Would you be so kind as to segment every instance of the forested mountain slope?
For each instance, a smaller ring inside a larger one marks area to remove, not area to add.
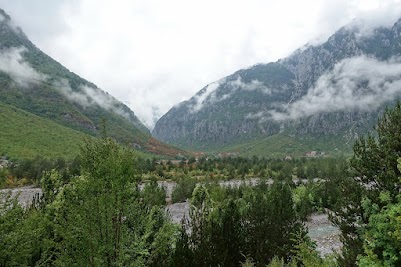
[[[181,152],[152,138],[149,131],[128,107],[90,82],[78,76],[51,58],[34,45],[23,32],[4,11],[0,9],[0,103],[10,105],[44,118],[74,130],[93,136],[100,136],[103,121],[105,121],[108,135],[116,139],[119,143],[133,147],[140,150],[162,154],[166,153],[173,156]]]

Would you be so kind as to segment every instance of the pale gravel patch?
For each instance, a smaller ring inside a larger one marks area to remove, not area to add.
[[[43,194],[41,188],[39,188],[32,186],[23,186],[25,187],[21,187],[9,189],[4,189],[0,190],[1,193],[7,193],[11,192],[11,196],[14,197],[18,194],[18,202],[24,207],[26,207],[31,204],[34,197],[38,195],[39,197]]]

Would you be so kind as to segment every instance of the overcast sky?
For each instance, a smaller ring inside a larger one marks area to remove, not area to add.
[[[401,0],[249,0],[245,1],[227,0],[81,0],[0,0],[0,7],[10,14],[15,21],[38,47],[72,71],[91,81],[129,106],[148,127],[152,128],[156,120],[176,104],[189,98],[206,85],[238,70],[259,63],[267,63],[286,56],[296,49],[309,42],[314,44],[324,41],[339,28],[356,18],[366,20],[370,26],[391,26],[401,15]]]

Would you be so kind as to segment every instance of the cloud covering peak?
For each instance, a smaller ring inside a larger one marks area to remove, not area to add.
[[[401,97],[401,58],[396,58],[386,61],[380,61],[374,58],[363,56],[358,56],[351,58],[342,60],[336,64],[332,70],[327,72],[321,76],[313,87],[309,88],[306,94],[296,101],[286,105],[283,105],[280,109],[267,111],[264,115],[277,121],[294,120],[325,112],[352,111],[350,110],[367,111],[371,111],[376,109],[386,102]]]

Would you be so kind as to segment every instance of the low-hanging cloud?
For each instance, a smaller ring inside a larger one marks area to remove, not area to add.
[[[107,110],[110,110],[128,119],[130,117],[128,113],[123,110],[119,102],[112,96],[107,93],[95,88],[85,85],[81,85],[78,90],[73,90],[69,83],[67,79],[62,79],[57,81],[52,84],[55,88],[70,100],[80,105],[85,108],[95,105],[98,105]]]
[[[228,83],[233,90],[237,90],[254,91],[258,90],[262,92],[263,93],[268,95],[272,93],[272,90],[264,85],[262,82],[256,79],[252,80],[250,83],[246,83],[242,81],[242,77],[238,75],[237,79]]]
[[[195,95],[193,100],[194,102],[190,107],[192,113],[194,113],[200,111],[203,107],[208,97],[210,96],[210,98],[207,102],[209,103],[214,102],[215,91],[219,86],[225,82],[225,79],[221,79],[221,80],[211,83],[204,88],[200,93]]]
[[[6,49],[0,50],[0,71],[1,71],[9,75],[15,83],[26,89],[33,85],[39,85],[45,83],[50,85],[72,101],[77,103],[84,107],[88,107],[96,104],[107,110],[111,110],[120,115],[128,119],[130,116],[122,107],[116,99],[110,95],[98,89],[83,85],[78,88],[81,90],[73,90],[70,85],[67,79],[61,79],[50,82],[47,75],[41,73],[32,68],[28,62],[24,58],[24,53],[28,50],[24,47],[14,47]]]
[[[376,59],[365,56],[359,56],[339,61],[332,70],[322,75],[317,81],[315,86],[309,89],[307,93],[298,100],[287,105],[282,106],[280,110],[271,110],[266,112],[265,115],[277,121],[294,120],[324,112],[332,112],[358,110],[359,111],[370,111],[376,109],[386,102],[393,100],[401,95],[401,59],[399,58],[386,61],[380,61]]]
[[[23,55],[26,51],[26,47],[15,47],[11,48],[0,50],[0,70],[6,73],[19,85],[26,88],[33,84],[37,84],[42,82],[46,80],[46,75],[40,73],[35,70],[24,60]]]
[[[272,90],[264,85],[263,83],[257,80],[253,80],[249,83],[242,82],[242,76],[238,75],[237,79],[229,81],[225,78],[218,81],[210,84],[203,89],[200,93],[196,95],[194,99],[195,103],[190,106],[191,112],[195,113],[202,109],[206,104],[208,105],[216,103],[224,100],[232,96],[235,92],[239,90],[250,91],[254,91],[258,90],[265,94],[271,94]],[[224,86],[229,88],[228,93],[218,96],[217,93],[217,89],[224,84],[226,85]]]
[[[79,91],[76,91],[71,88],[68,80],[66,79],[62,79],[55,81],[52,85],[60,92],[71,101],[77,103],[83,107],[87,107],[90,106],[90,103],[87,96]]]
[[[109,94],[99,89],[91,87],[85,85],[80,87],[83,92],[83,94],[85,94],[89,100],[91,104],[94,103],[104,108],[105,109],[110,110],[126,118],[126,119],[130,119],[130,115],[123,109],[121,104],[119,101]]]

